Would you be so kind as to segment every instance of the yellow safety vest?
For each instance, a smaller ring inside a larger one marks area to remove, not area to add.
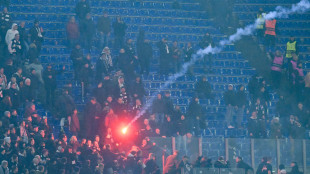
[[[286,58],[292,58],[292,54],[295,53],[296,53],[296,41],[292,42],[294,43],[288,42],[287,41],[287,45]]]
[[[258,29],[263,29],[264,28],[264,24],[265,22],[263,16],[266,14],[264,13],[262,14],[257,14],[258,22],[257,26],[255,27]]]

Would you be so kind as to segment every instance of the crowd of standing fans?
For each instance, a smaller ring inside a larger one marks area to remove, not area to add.
[[[1,164],[0,173],[87,173],[110,174],[114,173],[155,174],[161,172],[155,159],[160,157],[154,155],[158,149],[155,143],[151,142],[149,137],[169,137],[173,136],[188,137],[199,135],[206,127],[206,112],[199,102],[200,99],[213,99],[212,89],[206,77],[202,76],[195,86],[193,98],[188,107],[187,112],[183,113],[179,106],[174,106],[169,90],[158,94],[149,110],[140,114],[146,101],[145,96],[147,96],[141,76],[150,72],[150,65],[153,55],[152,43],[147,38],[143,30],[139,31],[138,37],[135,46],[132,39],[125,39],[127,26],[120,15],[112,22],[106,10],[95,24],[92,18],[88,1],[80,0],[76,6],[76,17],[71,17],[66,26],[68,47],[71,51],[70,58],[73,64],[74,72],[74,81],[65,85],[62,90],[57,90],[57,76],[63,74],[66,70],[65,66],[56,67],[51,63],[44,68],[39,60],[45,33],[38,20],[33,21],[33,26],[27,32],[24,21],[19,24],[14,23],[7,7],[3,8],[1,15],[0,72],[0,158]],[[287,71],[285,71],[291,85],[290,89],[295,92],[297,105],[295,114],[287,115],[288,103],[282,95],[276,107],[280,117],[268,118],[267,106],[270,100],[266,82],[254,76],[251,80],[248,87],[252,104],[249,105],[246,88],[241,84],[235,92],[233,85],[228,85],[228,89],[223,96],[227,106],[225,118],[228,128],[244,128],[243,119],[245,113],[250,115],[248,122],[249,136],[255,138],[264,138],[268,136],[274,138],[280,138],[284,136],[283,130],[287,130],[287,134],[293,138],[303,138],[303,133],[309,125],[309,113],[306,92],[309,87],[309,77],[303,87],[297,53],[291,52],[292,60],[287,61]],[[180,71],[182,62],[190,62],[195,50],[190,42],[182,49],[176,40],[170,45],[164,37],[156,45],[159,50],[159,73],[165,75]],[[182,171],[191,172],[193,167],[216,168],[229,168],[230,164],[221,157],[213,164],[211,159],[200,156],[194,164],[190,164],[187,156],[180,158],[177,151],[167,158],[164,173],[174,174]],[[83,112],[79,114],[72,91],[72,86],[81,84],[83,100],[89,98]],[[42,106],[49,110],[55,120],[60,120],[60,134],[54,135],[54,125],[50,123],[47,113],[40,112]],[[127,137],[119,131],[138,115],[142,115],[131,126],[131,141],[125,141]],[[204,71],[212,73],[213,58],[211,54],[205,56],[202,60]],[[200,49],[214,45],[210,34],[206,33],[199,44]],[[253,170],[238,157],[237,161],[238,167],[247,170]],[[102,50],[94,65],[91,54],[94,49]],[[279,80],[279,65],[277,69],[272,67],[274,80]],[[266,173],[268,160],[263,159],[261,171]],[[193,67],[189,67],[187,74],[193,76]],[[281,57],[280,53],[276,52],[275,57]],[[266,130],[270,124],[270,133]],[[235,125],[233,118],[234,114],[236,118]],[[70,132],[64,131],[67,126]],[[111,50],[117,50],[117,54]]]

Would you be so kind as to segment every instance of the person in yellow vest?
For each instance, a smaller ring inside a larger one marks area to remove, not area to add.
[[[277,23],[276,19],[272,19],[274,20],[266,20],[265,23],[265,42],[266,50],[272,52],[274,51],[275,45],[275,41],[277,30],[276,25],[276,21]]]
[[[297,42],[293,36],[290,36],[290,40],[287,42],[286,47],[286,58],[290,60],[291,59],[293,54],[297,54],[298,56],[298,49]]]
[[[259,43],[260,44],[261,44],[264,36],[264,27],[265,21],[264,16],[265,18],[266,12],[265,14],[262,8],[260,8],[257,14],[258,23],[256,27],[257,31],[257,39]]]

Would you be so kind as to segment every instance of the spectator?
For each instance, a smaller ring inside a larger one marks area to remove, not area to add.
[[[173,154],[167,157],[165,165],[163,169],[163,174],[167,174],[174,173],[176,172],[177,161],[178,162],[177,160],[179,152],[178,151],[174,151]]]
[[[264,36],[264,29],[265,19],[264,19],[266,14],[262,8],[259,8],[259,10],[257,14],[258,23],[256,27],[257,33],[256,31],[257,37],[259,44],[262,44],[262,40]]]
[[[193,167],[189,162],[189,157],[187,156],[183,156],[181,161],[178,163],[177,168],[177,172],[180,173],[183,171],[185,173],[189,173],[191,172]]]
[[[174,73],[175,73],[179,72],[181,67],[180,68],[181,60],[181,51],[178,47],[178,42],[176,41],[174,41],[171,49],[172,55],[173,62],[172,60],[172,62],[174,66]]]
[[[201,130],[205,129],[206,127],[205,123],[205,119],[204,112],[201,105],[200,106],[198,97],[193,97],[193,99],[189,105],[188,109],[188,113],[187,114],[188,118],[190,118],[192,124],[192,128],[193,128],[196,135],[198,136],[201,132]]]
[[[77,16],[79,20],[84,20],[86,16],[90,11],[90,7],[88,1],[84,0],[80,0],[77,4],[75,10]]]
[[[139,72],[139,60],[137,55],[136,57],[135,47],[134,49],[132,39],[128,39],[126,42],[125,47],[124,45],[125,52],[128,56],[131,61],[132,61],[132,65],[135,71],[138,72]],[[132,77],[135,77],[133,76],[129,76],[128,74],[127,79],[131,81]]]
[[[140,76],[138,76],[134,79],[136,80],[130,85],[131,87],[130,93],[131,93],[133,100],[134,102],[136,99],[140,99],[138,100],[143,101],[143,98],[146,94],[144,87],[144,84],[143,84]]]
[[[74,16],[72,16],[67,24],[66,29],[67,34],[68,46],[69,48],[73,48],[79,41],[80,33],[79,29],[78,24],[77,24]]]
[[[206,32],[199,44],[199,46],[203,49],[205,49],[210,46],[210,47],[214,47],[214,43],[210,34],[210,33]],[[212,72],[212,68],[213,60],[212,60],[213,58],[211,53],[204,55],[203,66],[205,72]],[[209,65],[209,69],[207,69],[206,65]]]
[[[92,19],[92,17],[90,13],[87,13],[85,19],[80,20],[80,24],[79,28],[81,35],[81,42],[84,48],[89,51],[91,50],[93,38],[96,30],[95,27],[95,25]]]
[[[262,121],[257,118],[257,111],[253,111],[249,120],[248,121],[248,129],[249,137],[254,138],[259,138],[263,136],[265,131],[263,126]]]
[[[151,43],[150,45],[150,40],[146,39],[145,39],[142,46],[142,51],[139,57],[141,69],[140,73],[143,74],[145,71],[146,75],[148,75],[150,70],[150,60],[152,60],[153,55],[153,51]]]
[[[38,59],[39,55],[39,53],[37,47],[35,43],[31,43],[29,47],[29,49],[27,53],[26,58],[27,59],[29,60],[29,64],[30,63],[34,62],[34,60]]]
[[[117,59],[118,68],[124,73],[125,78],[129,80],[129,79],[133,78],[135,74],[134,71],[134,63],[133,61],[126,52],[125,49],[120,49],[119,55]]]
[[[255,173],[260,174],[272,174],[272,171],[271,158],[265,157],[263,157],[262,160],[257,169],[257,172]]]
[[[271,122],[270,129],[270,138],[277,139],[283,138],[282,137],[282,126],[280,122],[279,121],[279,117],[275,117]]]
[[[99,103],[98,104],[96,98],[92,97],[90,101],[85,107],[84,114],[84,121],[85,121],[84,125],[86,130],[85,131],[85,136],[89,138],[93,138],[92,137],[97,134],[96,133],[98,126],[98,122],[100,118],[101,114],[101,107]]]
[[[196,94],[199,98],[204,99],[208,99],[212,97],[211,94],[211,86],[209,82],[208,82],[206,77],[204,76],[202,76],[200,80],[197,83],[196,81],[195,90]]]
[[[246,173],[246,174],[250,171],[253,171],[254,172],[252,167],[251,167],[243,161],[242,157],[239,156],[236,158],[237,168],[244,169],[244,173]]]
[[[295,41],[295,37],[291,36],[290,35],[290,40],[287,42],[286,47],[286,58],[287,58],[286,62],[289,62],[291,60],[292,56],[292,54],[297,54],[298,56],[298,45],[296,39]]]
[[[78,112],[77,109],[75,109],[72,114],[72,115],[68,117],[69,122],[70,130],[71,131],[73,135],[77,135],[80,130],[80,125],[78,116]]]
[[[116,20],[113,24],[114,38],[115,36],[114,41],[114,47],[117,48],[123,48],[124,44],[124,38],[126,34],[127,25],[126,24],[122,19],[121,16],[117,16]]]
[[[216,162],[214,164],[214,168],[220,168],[218,169],[223,168],[229,168],[230,166],[229,167],[229,162],[223,159],[225,158],[222,156],[220,156]]]
[[[276,22],[278,21],[275,19],[271,19],[273,20],[266,20],[265,23],[265,42],[266,50],[270,51],[274,51],[276,39],[277,27]]]
[[[246,104],[247,104],[247,97],[244,90],[244,86],[242,85],[240,85],[236,94],[236,101],[235,99],[237,112],[236,114],[236,118],[237,128],[241,128],[241,123],[243,120],[244,113]]]
[[[0,173],[1,174],[9,174],[10,172],[8,171],[10,171],[8,167],[8,161],[4,160],[1,162]]]
[[[109,39],[111,32],[111,22],[107,11],[104,11],[102,16],[98,19],[97,28],[97,29],[99,33],[99,40],[100,42],[99,49],[102,49],[109,46]],[[117,35],[116,33],[115,35]]]
[[[45,33],[42,27],[39,26],[39,22],[37,19],[34,21],[34,25],[29,31],[29,33],[31,38],[31,42],[35,44],[37,48],[38,52],[39,54],[41,50],[41,46],[42,44],[44,39],[43,37]]]
[[[288,174],[302,174],[302,172],[300,172],[298,166],[297,162],[292,162],[291,165],[292,168],[290,173],[289,171]]]
[[[43,73],[44,87],[45,87],[46,95],[46,104],[49,106],[53,106],[55,99],[55,91],[57,86],[56,77],[56,76],[60,74],[65,70],[65,66],[61,67],[63,68],[59,70],[54,70],[53,71],[51,63],[50,65],[49,63],[46,69]]]
[[[161,41],[157,43],[157,48],[158,46],[160,56],[159,57],[160,70],[160,74],[165,75],[167,75],[169,73],[169,69],[171,58],[171,51],[167,43],[167,40],[164,38],[163,37]]]
[[[233,90],[233,85],[230,84],[228,87],[228,92],[227,90],[224,94],[224,98],[226,106],[226,110],[225,119],[227,123],[227,127],[230,128],[235,128],[232,125],[232,121],[234,113],[235,103],[235,94]]]
[[[11,29],[7,30],[6,34],[5,39],[6,44],[9,46],[11,42],[16,36],[16,34],[19,34],[18,29],[18,25],[15,23],[13,23]]]
[[[192,56],[194,53],[194,48],[193,50],[192,45],[189,41],[186,45],[187,46],[183,49],[184,55],[184,62],[188,63],[189,62],[191,61],[192,57]],[[191,77],[193,74],[193,69],[191,65],[188,69],[187,74],[189,74]]]
[[[285,166],[282,164],[280,164],[278,170],[278,174],[287,174],[286,169],[285,171]]]
[[[105,47],[100,55],[99,59],[97,59],[96,68],[96,77],[97,81],[101,81],[103,76],[106,75],[110,75],[110,74],[113,69],[113,63],[110,51],[111,50],[107,47]]]
[[[277,50],[274,56],[271,56],[275,58],[273,58],[273,62],[271,68],[271,73],[273,84],[277,90],[280,86],[282,81],[282,74],[283,62],[284,60],[282,55],[280,51],[278,50]]]
[[[162,96],[161,94],[157,94],[157,98],[154,101],[152,107],[152,113],[155,114],[156,119],[156,123],[157,122],[162,124],[164,121],[165,106],[163,101]]]
[[[149,153],[149,157],[148,158],[145,162],[144,165],[145,165],[144,172],[146,174],[159,174],[160,172],[158,165],[156,163],[155,159],[155,155],[153,153]]]
[[[20,35],[20,39],[22,46],[24,49],[24,53],[28,53],[27,52],[29,49],[28,41],[28,37],[25,26],[25,21],[22,21],[18,27],[18,31]]]
[[[11,15],[8,11],[8,8],[6,7],[4,7],[2,12],[1,15],[1,21],[0,19],[1,25],[1,37],[2,41],[4,40],[7,32],[10,27],[11,27],[12,23]],[[14,33],[13,38],[15,35]]]
[[[35,91],[34,90],[31,86],[31,81],[28,77],[26,80],[25,78],[25,84],[21,89],[21,97],[23,102],[34,102]]]
[[[289,136],[289,138],[294,139],[302,139],[304,136],[304,129],[300,123],[297,116],[291,115],[290,114],[290,119],[288,124],[287,129]]]

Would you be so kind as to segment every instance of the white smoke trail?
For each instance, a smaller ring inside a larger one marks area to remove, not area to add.
[[[256,19],[254,24],[247,25],[246,27],[242,28],[238,28],[236,33],[228,37],[228,39],[223,40],[219,42],[219,46],[213,48],[210,46],[204,49],[202,49],[198,50],[196,54],[193,57],[190,62],[183,64],[181,71],[173,75],[169,76],[168,80],[165,83],[159,90],[159,91],[166,88],[171,84],[175,82],[177,78],[178,78],[182,76],[187,72],[188,68],[192,65],[197,61],[203,58],[205,55],[210,54],[215,54],[221,52],[225,45],[231,44],[241,39],[242,37],[243,36],[252,35],[254,31],[255,31],[257,26],[260,22],[259,19]],[[301,0],[298,4],[293,4],[291,8],[286,8],[281,6],[277,6],[275,10],[266,14],[263,18],[266,20],[269,20],[277,18],[287,18],[290,14],[297,13],[301,14],[304,13],[310,9],[310,4],[308,0]],[[148,102],[131,122],[129,123],[127,127],[131,126],[136,120],[146,113],[146,112],[151,106],[156,98],[156,97],[159,92],[158,93],[150,98]]]

